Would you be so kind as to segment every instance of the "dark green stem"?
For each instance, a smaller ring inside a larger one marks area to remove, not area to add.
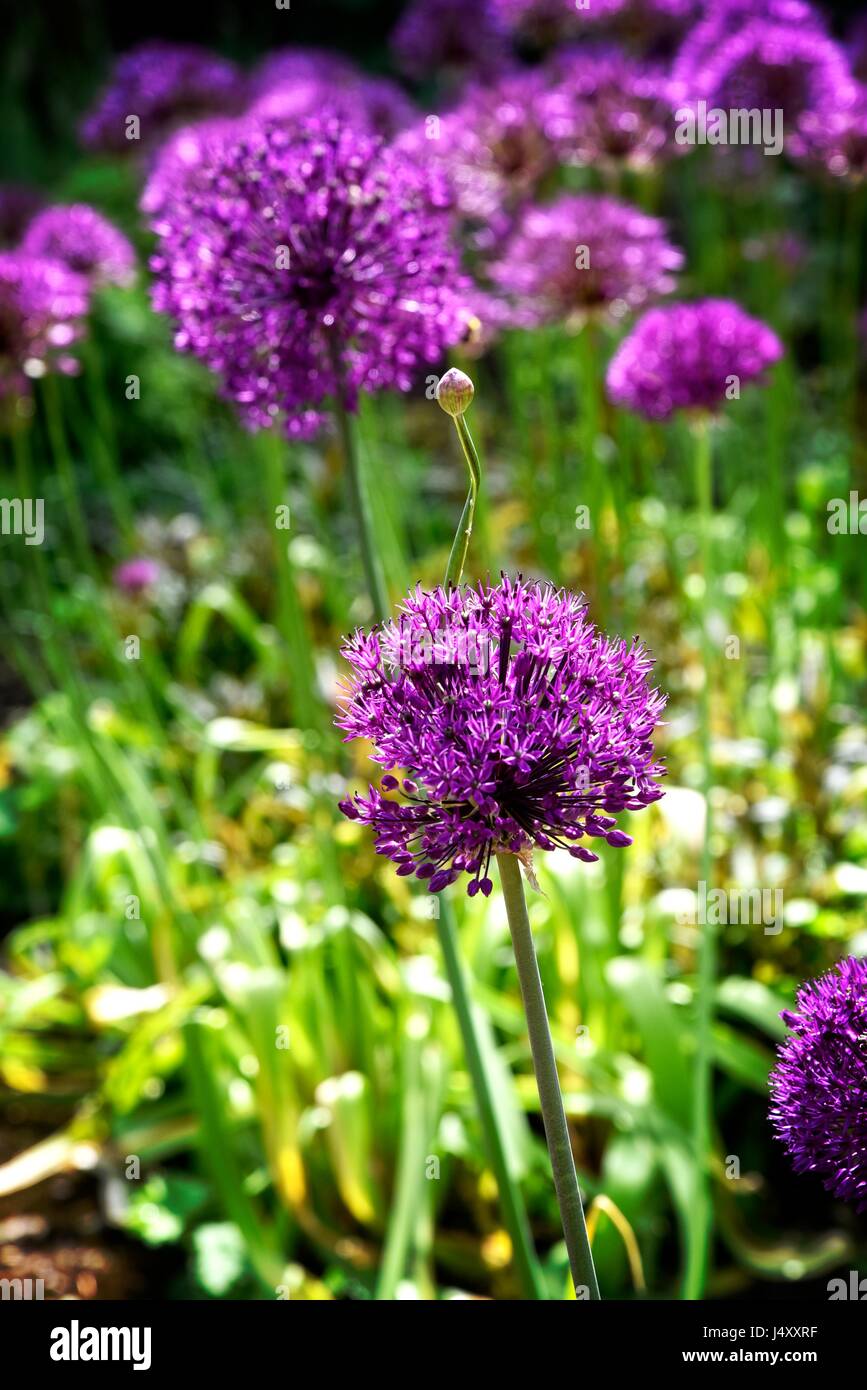
[[[463,416],[453,416],[453,421],[470,475],[470,485],[457,532],[452,545],[444,582],[446,588],[460,585],[469,547],[481,480],[481,468],[479,458],[469,429]]]
[[[331,341],[331,360],[335,381],[334,408],[344,456],[352,506],[358,531],[367,590],[377,621],[383,621],[389,616],[390,608],[387,590],[376,543],[375,531],[363,475],[355,431],[346,402],[345,378],[338,345]]]
[[[525,900],[518,858],[508,851],[497,851],[497,858],[525,1013],[542,1115],[573,1282],[578,1297],[598,1300],[600,1296],[585,1221],[546,1009],[542,984]]]
[[[696,1214],[697,1241],[693,1242],[685,1276],[685,1293],[688,1298],[699,1299],[703,1296],[708,1273],[713,1221],[708,1179],[712,1121],[713,1014],[716,973],[716,954],[715,925],[709,922],[696,924],[698,943],[696,998],[696,1043],[693,1084],[693,1144],[702,1197],[702,1212]],[[701,418],[693,424],[695,483],[699,515],[699,553],[704,586],[701,601],[700,623],[703,676],[699,715],[705,813],[704,835],[700,863],[706,893],[711,888],[712,868],[711,842],[712,832],[711,674],[713,659],[708,621],[708,609],[713,593],[713,568],[711,542],[712,498],[712,463],[710,421]]]

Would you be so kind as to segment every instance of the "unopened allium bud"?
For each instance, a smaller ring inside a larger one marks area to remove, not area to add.
[[[451,368],[441,378],[436,389],[436,398],[441,407],[446,413],[455,418],[463,415],[469,407],[474,397],[475,388],[471,379],[459,369]]]

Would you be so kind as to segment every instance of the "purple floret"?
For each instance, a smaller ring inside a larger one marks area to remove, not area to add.
[[[60,261],[70,269],[84,276],[92,286],[108,284],[129,285],[134,278],[136,263],[135,253],[130,241],[107,219],[86,203],[67,206],[52,206],[39,213],[29,225],[21,249],[29,254]]]
[[[792,1033],[778,1051],[779,1061],[770,1078],[772,1105],[770,1117],[776,1134],[790,1153],[796,1173],[815,1173],[835,1197],[853,1203],[859,1214],[867,1209],[867,961],[849,956],[821,977],[802,986],[797,995],[797,1011],[781,1014]]]
[[[681,303],[650,309],[640,319],[614,355],[607,372],[606,385],[611,400],[656,421],[669,418],[676,410],[717,411],[723,405],[730,387],[760,380],[768,368],[783,355],[783,345],[769,326],[745,313],[737,304],[726,300],[709,299],[691,303]]]
[[[652,739],[665,699],[648,684],[652,660],[636,637],[629,643],[597,632],[581,599],[561,588],[504,577],[499,584],[455,589],[413,590],[401,606],[397,619],[370,634],[358,630],[343,650],[352,670],[338,724],[349,737],[371,740],[374,760],[387,770],[380,787],[339,803],[344,814],[373,828],[377,851],[396,863],[399,876],[416,875],[435,893],[466,873],[469,895],[491,892],[489,869],[492,853],[563,849],[586,863],[599,858],[590,846],[599,839],[619,848],[632,841],[617,825],[617,815],[649,805],[663,795],[656,780],[665,770],[654,758]]]
[[[578,327],[589,316],[605,315],[616,320],[645,304],[650,298],[672,292],[676,284],[674,274],[683,264],[683,253],[667,240],[664,223],[623,202],[599,194],[565,195],[550,205],[532,206],[522,215],[499,260],[489,267],[490,280],[505,302],[512,305],[514,322],[528,327],[561,321]]]
[[[350,406],[359,391],[410,390],[417,373],[464,333],[471,283],[461,274],[449,208],[438,206],[435,176],[376,139],[332,121],[311,121],[291,133],[275,125],[245,125],[235,139],[210,146],[188,177],[174,186],[154,226],[161,243],[152,264],[156,274],[154,305],[177,321],[176,348],[199,356],[221,379],[225,395],[237,404],[249,428],[269,426],[282,411],[289,435],[310,435],[322,421],[322,406],[336,395],[342,375]]]
[[[73,374],[79,366],[68,350],[83,333],[82,321],[88,309],[88,285],[85,279],[58,262],[30,255],[20,250],[0,253],[0,400],[29,394],[32,381],[52,372]]]

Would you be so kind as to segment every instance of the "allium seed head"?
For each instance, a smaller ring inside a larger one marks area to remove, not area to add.
[[[435,893],[466,873],[469,895],[490,892],[489,866],[492,853],[563,849],[584,862],[598,859],[591,846],[598,839],[619,847],[632,842],[617,826],[617,815],[649,805],[663,794],[656,780],[665,770],[654,759],[652,736],[665,700],[649,683],[652,661],[639,641],[604,637],[589,622],[581,599],[554,586],[505,578],[497,585],[410,592],[395,619],[373,633],[356,632],[343,649],[352,670],[338,724],[349,737],[371,740],[374,760],[387,769],[379,787],[340,803],[344,814],[373,828],[377,851],[393,861],[400,876],[416,875]]]
[[[792,1033],[778,1051],[779,1061],[770,1078],[772,1105],[770,1116],[777,1137],[785,1144],[797,1173],[815,1173],[834,1196],[854,1204],[858,1212],[867,1211],[867,961],[849,956],[824,975],[802,986],[797,995],[797,1012],[784,1012],[782,1016]]]

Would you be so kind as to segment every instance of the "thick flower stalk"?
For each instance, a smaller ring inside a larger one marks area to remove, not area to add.
[[[26,254],[60,261],[71,270],[85,277],[93,288],[108,284],[128,286],[135,278],[136,258],[132,244],[107,218],[85,203],[66,206],[51,206],[36,215],[29,225],[21,248]]]
[[[797,1012],[784,1011],[782,1018],[792,1032],[778,1051],[779,1061],[770,1078],[772,1105],[770,1116],[777,1137],[787,1148],[797,1173],[815,1173],[834,1196],[853,1204],[859,1213],[867,1212],[867,961],[849,956],[821,977],[802,986],[797,995]]]
[[[16,251],[0,253],[0,322],[2,326],[2,346],[0,350],[0,401],[29,394],[33,382],[51,372],[74,374],[78,369],[78,363],[69,350],[83,333],[83,320],[88,308],[88,285],[86,280],[59,262]]]
[[[113,152],[135,152],[143,147],[150,148],[163,139],[177,126],[211,114],[225,114],[242,109],[246,94],[245,83],[239,70],[232,62],[196,45],[149,41],[123,54],[117,61],[109,83],[81,127],[82,140],[90,147]],[[131,116],[138,117],[139,127],[136,137],[128,124]]]
[[[464,333],[471,283],[461,274],[448,206],[437,176],[369,136],[330,120],[307,122],[291,133],[277,125],[242,125],[234,139],[209,141],[186,179],[170,184],[155,224],[160,244],[153,265],[156,275],[154,304],[177,321],[176,346],[199,357],[215,372],[249,428],[269,427],[282,415],[288,436],[307,436],[321,424],[326,403],[337,400],[352,410],[359,392],[410,388],[424,364],[433,362]]]
[[[663,795],[657,780],[664,770],[654,758],[652,739],[665,699],[648,684],[652,661],[640,643],[607,638],[594,629],[579,598],[549,585],[505,578],[496,585],[411,592],[396,619],[372,634],[357,632],[343,650],[352,670],[339,721],[349,738],[364,737],[374,744],[374,759],[387,769],[379,787],[340,803],[345,815],[372,826],[378,852],[393,860],[400,876],[416,875],[435,893],[464,875],[469,896],[491,893],[490,863],[495,852],[509,852],[530,865],[532,851],[562,848],[581,861],[597,860],[593,845],[599,839],[619,848],[632,842],[616,823],[619,814],[646,806]]]
[[[665,223],[626,203],[598,194],[565,195],[549,205],[530,206],[522,215],[500,258],[488,268],[489,279],[505,303],[511,306],[513,322],[528,327],[560,322],[578,328],[591,316],[617,320],[646,304],[648,300],[672,292],[676,286],[675,273],[683,266],[684,254],[667,240]]]
[[[709,299],[651,309],[643,315],[615,353],[607,372],[607,389],[611,400],[653,420],[667,419],[676,411],[717,412],[728,396],[747,383],[761,380],[769,367],[783,355],[783,346],[771,328],[728,300]]]

